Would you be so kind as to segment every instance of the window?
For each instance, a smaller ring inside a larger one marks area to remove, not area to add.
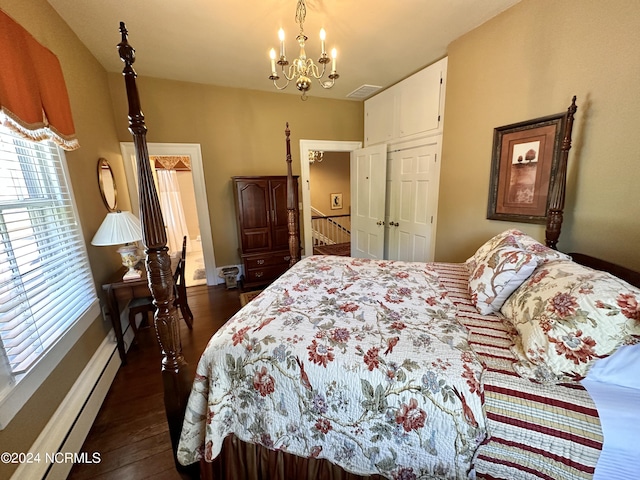
[[[95,317],[97,298],[68,176],[63,152],[50,141],[36,143],[22,138],[0,125],[0,411],[0,429],[14,414],[7,415],[6,398],[16,386],[38,369],[43,380]],[[50,355],[61,346],[66,335],[81,323],[86,324],[66,341],[65,351]],[[40,383],[36,382],[29,393],[21,393],[13,401],[18,403],[18,410]],[[79,321],[90,312],[94,315],[88,320]],[[41,364],[47,364],[45,369],[39,368]]]

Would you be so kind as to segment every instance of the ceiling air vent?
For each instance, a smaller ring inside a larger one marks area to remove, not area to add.
[[[379,86],[364,84],[353,91],[347,95],[347,98],[364,99],[372,95],[383,87]]]

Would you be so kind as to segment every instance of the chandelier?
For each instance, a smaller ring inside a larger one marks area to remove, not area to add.
[[[292,80],[295,80],[296,88],[302,92],[302,100],[307,100],[307,91],[311,88],[312,78],[317,79],[319,84],[326,89],[331,88],[339,76],[336,71],[336,62],[337,52],[335,48],[331,51],[331,60],[325,51],[325,42],[326,34],[324,29],[320,29],[321,49],[321,55],[317,63],[321,65],[321,72],[319,66],[314,63],[312,59],[307,58],[305,50],[305,41],[309,38],[304,34],[303,25],[306,15],[306,6],[304,0],[298,0],[295,19],[301,30],[296,38],[300,47],[299,57],[293,60],[290,65],[285,55],[284,32],[283,28],[279,29],[280,51],[280,56],[277,62],[275,49],[271,49],[270,53],[271,63],[271,74],[269,78],[278,90],[284,90]],[[287,81],[281,87],[277,82],[280,78],[276,70],[276,64],[281,66],[282,74]],[[332,63],[331,72],[328,76],[329,80],[321,81],[325,74],[327,65],[331,61]]]
[[[316,163],[314,162],[320,163],[323,161],[323,157],[324,151],[321,151],[309,150],[308,155],[309,159],[309,163],[311,164]]]

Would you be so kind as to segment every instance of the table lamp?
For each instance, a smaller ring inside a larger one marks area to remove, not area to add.
[[[142,234],[140,222],[130,211],[119,211],[109,212],[100,227],[92,239],[91,244],[95,246],[104,246],[123,245],[117,250],[122,258],[122,264],[129,269],[123,277],[123,281],[139,279],[142,274],[134,268],[139,260],[136,242],[142,239]]]

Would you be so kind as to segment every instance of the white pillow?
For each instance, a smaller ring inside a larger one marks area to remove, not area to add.
[[[587,379],[604,383],[617,385],[629,388],[640,389],[640,375],[638,371],[640,368],[640,343],[632,345],[625,345],[621,347],[612,355],[603,359],[596,361],[590,369],[586,377]]]

